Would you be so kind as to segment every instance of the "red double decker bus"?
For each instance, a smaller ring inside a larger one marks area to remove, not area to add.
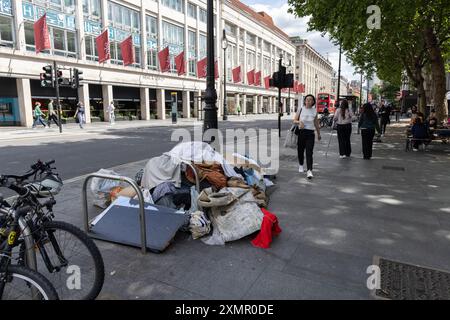
[[[327,107],[330,113],[334,113],[335,111],[336,96],[326,93],[319,93],[317,97],[317,112],[319,113],[323,113],[324,108]]]

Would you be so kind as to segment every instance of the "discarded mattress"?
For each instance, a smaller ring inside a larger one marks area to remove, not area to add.
[[[141,239],[139,209],[139,202],[135,200],[123,197],[119,197],[101,214],[94,219],[91,223],[92,226],[90,236],[97,239],[136,247],[141,247]],[[177,232],[186,222],[190,218],[181,211],[150,204],[146,204],[145,208],[147,247],[150,251],[157,253],[163,252],[169,245]]]

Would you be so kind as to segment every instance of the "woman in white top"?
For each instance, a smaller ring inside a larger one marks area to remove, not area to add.
[[[304,173],[304,155],[306,150],[307,172],[307,179],[313,179],[313,152],[315,141],[315,129],[317,132],[319,141],[321,140],[320,129],[316,107],[315,109],[316,100],[313,95],[307,95],[304,99],[304,106],[299,108],[294,119],[294,123],[299,125],[295,133],[298,135],[298,146],[299,172]]]
[[[110,125],[114,125],[115,123],[115,108],[114,103],[112,100],[108,108],[109,114],[109,119]]]
[[[349,107],[348,100],[342,100],[340,103],[340,107],[336,110],[333,121],[337,126],[337,133],[338,137],[340,158],[342,159],[350,157],[352,152],[351,147],[352,122],[354,116],[352,112]]]

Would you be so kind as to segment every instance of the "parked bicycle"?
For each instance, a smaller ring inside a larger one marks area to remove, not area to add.
[[[15,246],[17,250],[17,264],[35,268],[50,280],[56,289],[60,299],[67,299],[88,300],[95,299],[101,291],[104,281],[104,265],[102,257],[97,247],[87,234],[78,228],[68,223],[54,220],[53,208],[56,203],[54,196],[59,193],[63,185],[62,181],[51,166],[55,161],[44,163],[40,161],[31,166],[31,171],[22,176],[12,175],[0,175],[0,187],[5,187],[16,192],[19,196],[9,203],[4,202],[0,208],[0,213],[9,210],[16,210],[26,207],[31,208],[25,217],[19,218],[20,236]],[[47,200],[41,204],[42,199]]]
[[[30,209],[29,207],[23,207],[17,210],[7,210],[6,214],[1,216],[0,223],[0,300],[58,300],[58,295],[55,289],[49,280],[42,275],[31,269],[18,265],[11,265],[12,255],[12,250],[16,245],[18,240],[17,236],[20,232],[19,220],[27,214]],[[0,194],[0,203],[4,202]]]
[[[333,118],[332,116],[328,114],[329,115],[321,115],[323,116],[319,119],[319,123],[321,128],[328,127],[332,127],[333,123]]]

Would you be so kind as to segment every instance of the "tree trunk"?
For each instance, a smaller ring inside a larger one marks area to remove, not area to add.
[[[434,104],[436,111],[438,120],[442,121],[447,118],[447,110],[445,102],[446,96],[446,89],[445,66],[444,60],[442,55],[442,51],[438,43],[438,40],[432,26],[427,26],[424,31],[425,39],[427,46],[430,58],[430,62],[433,84],[432,93]]]
[[[416,72],[415,82],[415,86],[417,90],[418,98],[418,111],[419,111],[425,114],[425,112],[427,101],[426,93],[424,85],[425,81],[425,80],[422,74],[422,68],[418,68],[414,71]]]

